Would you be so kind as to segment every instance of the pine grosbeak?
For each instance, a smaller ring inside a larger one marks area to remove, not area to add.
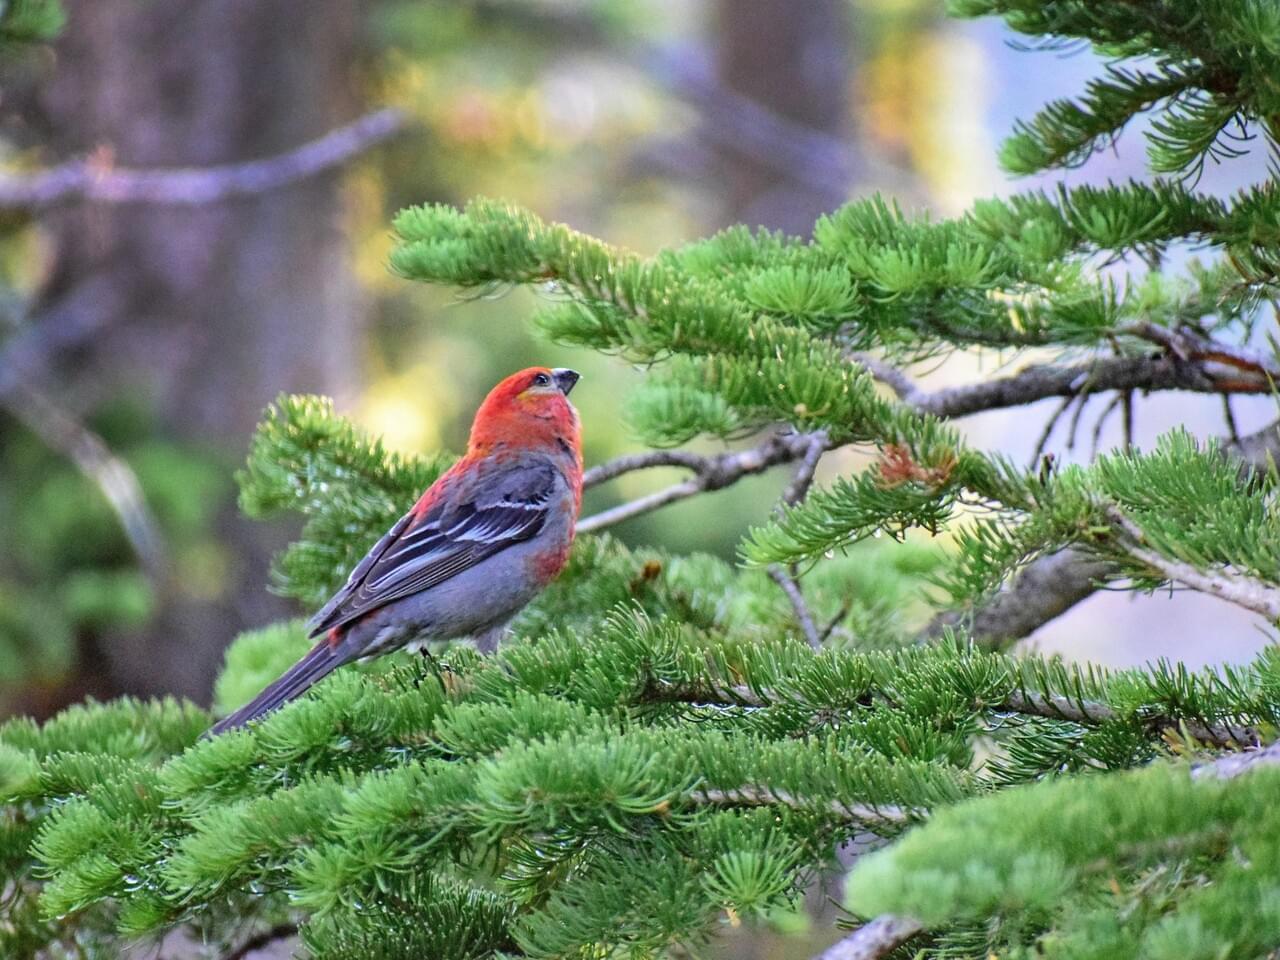
[[[315,647],[252,701],[214,726],[211,734],[238,727],[298,697],[333,670],[354,660],[391,651],[414,641],[470,637],[482,652],[492,652],[509,620],[559,574],[567,560],[583,495],[579,419],[567,396],[580,376],[570,369],[529,368],[507,377],[490,392],[475,415],[466,455],[436,481],[351,572],[348,581],[310,621],[311,637],[322,637]]]

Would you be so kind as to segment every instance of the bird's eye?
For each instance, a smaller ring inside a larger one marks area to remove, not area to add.
[[[549,385],[551,381],[549,376],[544,373],[537,373],[532,380],[534,386],[544,386]]]

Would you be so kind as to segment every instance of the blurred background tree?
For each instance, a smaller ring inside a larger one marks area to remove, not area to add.
[[[474,396],[508,369],[547,358],[548,349],[503,317],[524,309],[522,293],[500,302],[457,303],[389,277],[387,219],[408,203],[496,193],[647,252],[740,220],[799,232],[869,181],[867,155],[891,140],[878,165],[898,190],[915,175],[902,123],[879,121],[869,143],[861,140],[853,93],[864,85],[857,65],[932,24],[930,5],[735,3],[488,2],[258,3],[212,0],[178,8],[124,1],[10,4],[15,32],[49,45],[5,48],[0,130],[11,174],[0,197],[5,222],[0,264],[7,328],[0,358],[0,523],[12,547],[0,563],[0,710],[46,714],[85,695],[176,692],[205,702],[223,647],[240,629],[279,617],[284,605],[264,589],[269,557],[293,532],[285,525],[248,524],[236,514],[229,475],[263,406],[280,390],[326,393],[400,449],[458,448]],[[768,480],[725,493],[710,525],[692,534],[684,511],[631,521],[618,532],[626,539],[730,552],[742,529],[735,517],[772,494]],[[617,415],[608,364],[556,349],[556,361],[584,365],[583,403],[600,425]],[[312,166],[288,163],[295,152],[360,117],[374,122]],[[905,60],[875,80],[885,116],[921,98],[899,79],[912,65]],[[624,447],[625,433],[597,429],[588,434],[592,460]],[[592,499],[600,507],[664,478],[633,479]],[[281,160],[261,177],[236,165]]]

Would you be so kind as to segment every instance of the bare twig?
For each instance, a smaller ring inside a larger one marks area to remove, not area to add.
[[[250,953],[263,948],[275,942],[287,939],[294,936],[298,933],[298,926],[293,923],[282,923],[254,935],[222,958],[222,960],[244,960]]]
[[[767,573],[780,587],[790,602],[799,624],[810,646],[815,649],[821,646],[823,638],[814,621],[797,579],[780,565],[772,564],[767,569]]]
[[[16,389],[0,397],[0,402],[47,445],[64,456],[97,486],[120,521],[121,527],[144,569],[153,580],[162,580],[165,572],[165,548],[163,536],[147,505],[136,475],[127,463],[111,451],[105,441],[34,386],[24,383]]]
[[[850,352],[848,355],[850,359],[866,368],[875,379],[890,387],[900,400],[912,406],[919,407],[921,403],[929,394],[921,389],[905,372],[873,355],[861,352]]]
[[[884,914],[869,921],[819,955],[815,960],[879,960],[924,930],[923,924],[913,918]]]
[[[1117,509],[1108,510],[1109,518],[1120,534],[1118,540],[1124,552],[1155,570],[1165,579],[1179,583],[1191,589],[1213,595],[1264,616],[1273,623],[1280,621],[1280,591],[1256,579],[1224,570],[1205,572],[1190,564],[1168,558],[1144,546],[1145,533]]]
[[[796,619],[810,646],[815,649],[821,646],[824,636],[818,629],[799,582],[797,571],[794,565],[788,570],[777,564],[768,566],[767,573],[781,588],[792,606]],[[813,481],[818,462],[829,447],[829,435],[825,430],[820,430],[810,435],[809,446],[781,497],[776,512],[781,513],[785,506],[794,506],[804,499]]]
[[[681,467],[696,471],[702,470],[708,457],[702,455],[680,450],[654,450],[646,452],[621,456],[605,463],[594,467],[584,473],[583,486],[587,489],[626,473],[644,469],[660,467]]]
[[[236,197],[264,193],[333,168],[405,129],[407,117],[397,109],[382,109],[285,153],[254,161],[205,167],[137,170],[112,167],[109,161],[93,157],[68,162],[52,168],[25,174],[11,173],[0,176],[0,210],[38,210],[61,202],[80,200],[114,204],[135,203],[178,205],[201,205]]]
[[[781,503],[787,506],[794,506],[803,500],[813,482],[818,463],[823,455],[831,446],[828,431],[819,430],[809,435],[808,446],[790,482],[781,497]]]
[[[760,473],[775,465],[804,458],[813,448],[815,434],[772,434],[758,446],[740,451],[715,455],[700,455],[682,451],[660,451],[626,456],[593,469],[584,480],[584,485],[593,485],[630,471],[657,466],[679,466],[694,471],[694,476],[682,482],[600,513],[579,522],[576,529],[581,533],[593,532],[703,492],[721,489],[746,476]]]

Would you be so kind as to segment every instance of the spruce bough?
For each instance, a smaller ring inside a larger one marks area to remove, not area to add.
[[[856,861],[846,888],[854,929],[846,946],[879,957],[905,943],[931,957],[1257,957],[1280,945],[1280,824],[1273,821],[1280,656],[1269,646],[1249,665],[1195,673],[1171,662],[1115,673],[1003,652],[1019,635],[988,627],[992,602],[1027,604],[1022,633],[1057,613],[1022,586],[1045,557],[1126,589],[1193,588],[1252,611],[1270,629],[1280,615],[1275,426],[1248,437],[1168,433],[1149,451],[1125,446],[1073,467],[1043,457],[1027,468],[965,443],[951,419],[1058,396],[1062,413],[1098,393],[1124,418],[1142,397],[1173,389],[1218,395],[1271,394],[1280,368],[1254,335],[1274,320],[1280,215],[1272,179],[1222,200],[1194,188],[1205,160],[1230,160],[1242,131],[1274,147],[1280,107],[1280,12],[1258,0],[1132,2],[963,0],[958,15],[1002,15],[1013,29],[1048,42],[1090,43],[1110,64],[1079,99],[1055,102],[1013,131],[1000,159],[1015,174],[1084,162],[1139,114],[1148,114],[1151,181],[1035,192],[980,203],[954,221],[912,217],[878,197],[854,202],[820,220],[810,241],[738,228],[647,261],[500,202],[407,209],[397,220],[393,267],[407,278],[464,287],[549,283],[559,295],[534,321],[547,337],[654,364],[630,407],[630,425],[654,450],[596,470],[596,483],[655,463],[685,467],[692,477],[626,514],[709,492],[782,462],[795,469],[776,514],[757,518],[737,563],[625,547],[603,532],[581,537],[565,575],[517,620],[513,639],[492,658],[454,649],[436,666],[408,658],[340,671],[304,699],[247,730],[197,743],[212,715],[180,702],[84,704],[40,726],[21,718],[0,725],[0,955],[115,957],[125,942],[183,928],[216,957],[295,930],[315,958],[657,956],[710,939],[725,922],[769,923],[833,866],[841,844],[874,833],[888,844]],[[274,569],[275,588],[311,607],[334,589],[373,539],[450,461],[393,455],[315,397],[282,397],[260,426],[239,483],[247,513],[300,512],[306,527]],[[236,707],[305,648],[302,624],[290,621],[239,637],[216,690],[218,712]],[[1028,346],[1053,359],[979,383],[928,393],[910,379],[911,365],[964,349],[1012,351]],[[825,452],[854,443],[874,452],[869,466],[811,492],[814,466]],[[723,456],[669,449],[701,435],[744,443]],[[1201,257],[1184,271],[1162,269],[1160,253],[1190,243]],[[922,593],[950,613],[926,632],[914,625]],[[1103,279],[1098,265],[1122,258],[1128,279]],[[916,534],[919,530],[948,533],[945,549]]]

